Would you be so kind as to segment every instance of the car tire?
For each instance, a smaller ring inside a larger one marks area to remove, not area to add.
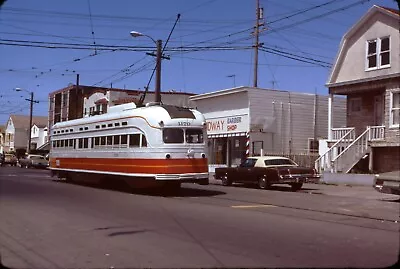
[[[259,178],[258,183],[258,187],[261,189],[269,189],[271,186],[270,182],[269,182],[265,176],[263,176]]]
[[[222,176],[221,181],[222,179],[222,185],[225,186],[231,186],[232,184],[232,180],[229,179],[227,175],[223,175],[225,176]]]
[[[301,189],[303,185],[303,183],[292,183],[291,185],[291,189],[294,193],[295,192]]]

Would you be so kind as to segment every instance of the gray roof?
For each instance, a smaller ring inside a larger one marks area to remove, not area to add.
[[[14,126],[17,129],[22,128],[26,128],[30,125],[29,124],[30,117],[25,115],[10,115],[11,120],[12,119]],[[32,119],[32,125],[35,125],[39,127],[40,128],[46,127],[48,124],[48,117],[46,116],[33,116]]]

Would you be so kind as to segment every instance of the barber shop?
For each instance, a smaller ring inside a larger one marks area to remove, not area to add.
[[[217,167],[235,166],[248,156],[273,155],[292,157],[296,155],[308,157],[312,155],[317,159],[319,150],[319,140],[327,139],[328,131],[328,96],[305,93],[291,92],[279,90],[255,88],[251,87],[238,87],[197,95],[189,97],[198,110],[203,113],[206,119],[207,127],[209,171],[212,172]],[[343,127],[346,123],[346,100],[337,98],[334,105],[335,115],[332,124],[336,127]]]

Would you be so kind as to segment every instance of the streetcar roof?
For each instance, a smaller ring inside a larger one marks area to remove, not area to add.
[[[52,128],[61,128],[74,125],[89,124],[95,122],[99,122],[113,120],[117,120],[123,118],[128,118],[133,116],[137,116],[145,118],[150,124],[157,125],[161,121],[165,121],[173,119],[183,118],[190,119],[197,119],[195,116],[201,114],[197,111],[192,109],[180,107],[169,105],[154,105],[143,107],[134,108],[134,107],[127,108],[122,105],[119,111],[115,106],[110,112],[98,115],[82,118],[66,121],[56,123]],[[205,121],[202,116],[199,120]]]

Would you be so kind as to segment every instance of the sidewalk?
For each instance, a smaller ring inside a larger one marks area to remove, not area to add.
[[[377,191],[371,186],[361,186],[339,185],[330,185],[321,183],[317,184],[305,183],[302,189],[298,192],[333,196],[350,197],[366,199],[381,200],[396,200],[400,199],[399,195],[381,193]],[[214,173],[210,173],[209,182],[212,185],[221,185],[221,180],[214,179]]]

